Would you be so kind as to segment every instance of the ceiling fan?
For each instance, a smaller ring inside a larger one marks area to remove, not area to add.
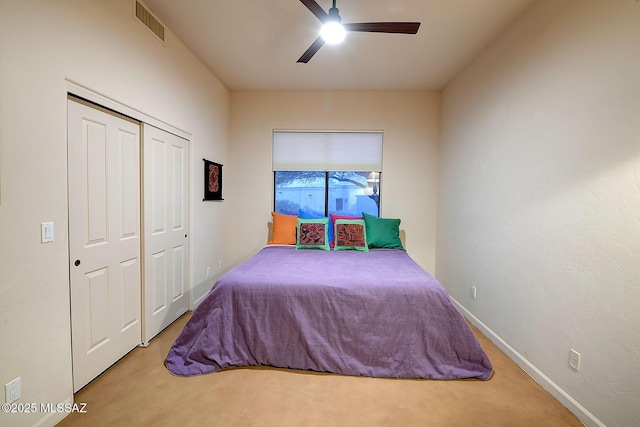
[[[420,22],[381,22],[359,23],[350,23],[342,24],[340,15],[336,5],[336,0],[333,0],[333,5],[327,14],[315,0],[300,0],[323,24],[321,34],[302,55],[297,62],[300,63],[308,63],[309,61],[325,43],[339,43],[344,37],[346,31],[372,32],[385,33],[412,34],[416,34],[420,26]]]

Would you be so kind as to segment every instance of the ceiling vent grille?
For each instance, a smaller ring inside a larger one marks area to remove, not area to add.
[[[165,41],[165,34],[164,36],[165,29],[163,25],[152,15],[150,11],[145,8],[139,1],[136,1],[136,5],[135,12],[136,18],[141,22],[155,34],[160,40]]]

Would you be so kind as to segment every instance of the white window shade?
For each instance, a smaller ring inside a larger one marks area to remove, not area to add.
[[[291,171],[310,170],[327,171],[382,171],[382,142],[383,134],[379,132],[325,132],[273,132],[273,170],[287,170]]]

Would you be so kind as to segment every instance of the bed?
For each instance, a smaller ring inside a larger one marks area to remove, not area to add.
[[[453,305],[445,289],[402,250],[380,248],[367,251],[303,250],[287,245],[269,245],[245,262],[222,276],[195,311],[169,351],[164,364],[172,374],[179,376],[201,375],[235,367],[267,366],[371,377],[437,379],[442,380],[468,378],[488,380],[492,373],[492,365],[466,321]]]

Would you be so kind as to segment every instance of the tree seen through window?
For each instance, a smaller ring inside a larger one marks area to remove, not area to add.
[[[379,188],[380,172],[366,171],[362,172],[346,171],[274,171],[274,199],[276,212],[298,216],[301,210],[308,214],[316,216],[326,216],[331,213],[345,215],[361,215],[363,211],[378,217],[379,213],[380,193]]]

